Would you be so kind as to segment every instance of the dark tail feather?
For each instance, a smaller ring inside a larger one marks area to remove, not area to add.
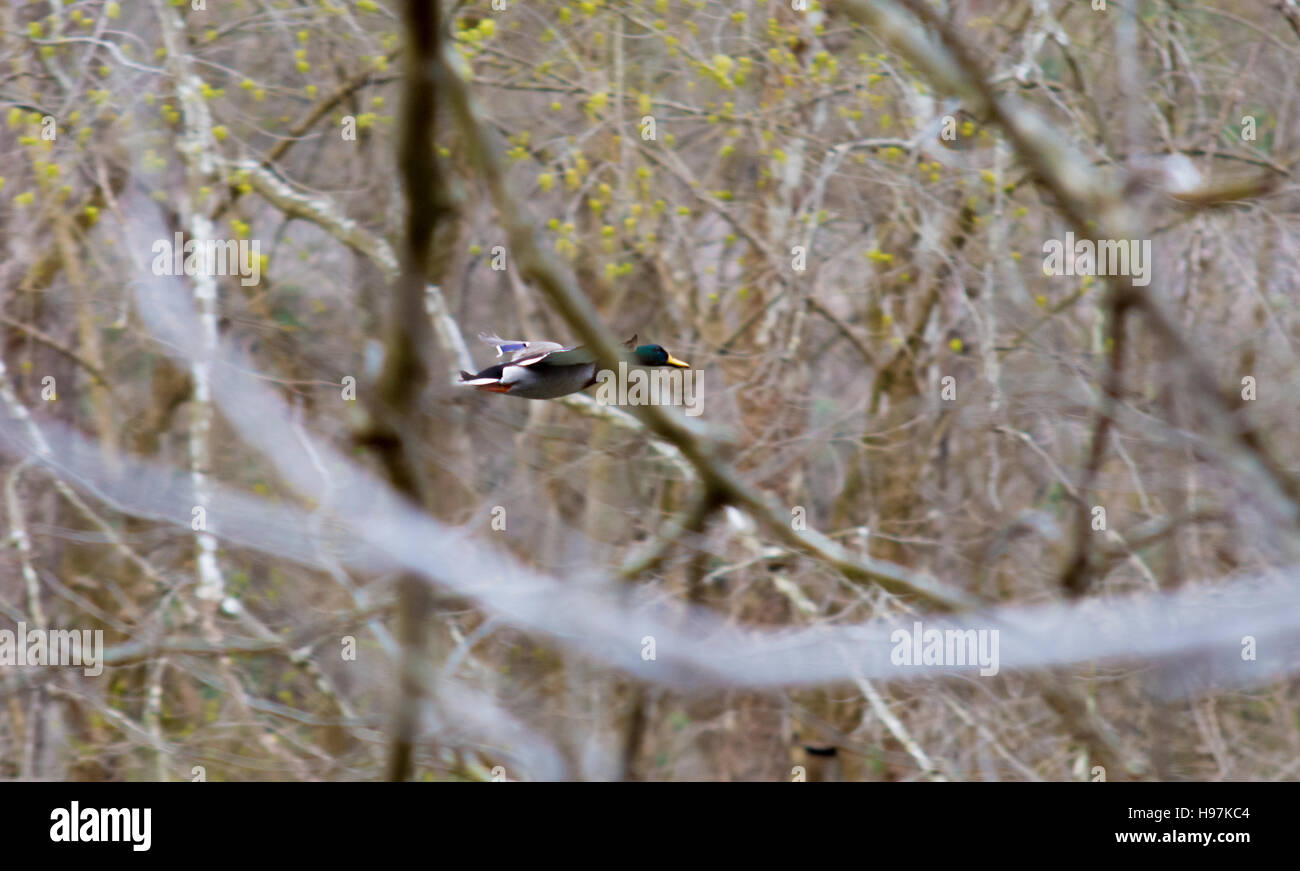
[[[464,370],[460,370],[460,376],[462,381],[470,380],[476,377],[472,374]]]

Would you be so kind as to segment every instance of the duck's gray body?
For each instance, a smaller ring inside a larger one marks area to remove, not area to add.
[[[580,347],[568,347],[552,342],[531,342],[503,340],[494,336],[480,335],[482,340],[497,347],[498,357],[513,351],[510,362],[491,366],[475,374],[461,371],[462,383],[480,389],[530,399],[552,399],[581,391],[595,382],[596,368],[594,355]]]
[[[515,396],[530,399],[552,399],[581,391],[594,382],[596,370],[595,363],[573,365],[553,366],[541,361],[528,365],[502,364],[487,368],[470,379],[464,379],[466,383]],[[489,379],[483,384],[474,383],[484,378]]]

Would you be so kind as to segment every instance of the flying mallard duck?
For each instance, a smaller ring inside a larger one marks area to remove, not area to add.
[[[484,391],[495,392],[531,399],[550,399],[578,392],[597,382],[596,354],[582,346],[566,347],[554,342],[505,340],[492,335],[480,334],[481,340],[496,347],[498,358],[512,352],[511,361],[490,366],[475,374],[461,370],[461,383]],[[674,357],[661,346],[652,344],[636,346],[636,335],[624,344],[628,348],[627,361],[634,366],[689,368],[689,364]]]

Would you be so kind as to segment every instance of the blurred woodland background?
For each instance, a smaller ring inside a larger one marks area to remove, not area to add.
[[[1300,455],[1297,448],[1300,105],[1300,6],[1282,2],[811,0],[476,0],[459,4],[388,0],[14,0],[0,7],[0,482],[0,624],[104,630],[105,673],[0,666],[0,778],[71,780],[641,779],[646,780],[1295,779],[1300,772]],[[672,407],[608,408],[586,394],[537,403],[457,387],[456,372],[494,362],[476,333],[607,346],[634,333],[689,361],[704,381],[699,418]],[[1003,631],[1001,672],[891,666],[890,628],[940,620]],[[1150,279],[1044,273],[1044,244],[1067,237],[1151,241]],[[154,245],[182,238],[255,241],[259,277],[157,274]]]

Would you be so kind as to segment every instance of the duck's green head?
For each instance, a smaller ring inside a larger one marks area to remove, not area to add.
[[[691,368],[688,363],[674,357],[661,346],[652,344],[638,346],[631,353],[637,364],[647,367],[655,367],[670,366],[680,368]]]

